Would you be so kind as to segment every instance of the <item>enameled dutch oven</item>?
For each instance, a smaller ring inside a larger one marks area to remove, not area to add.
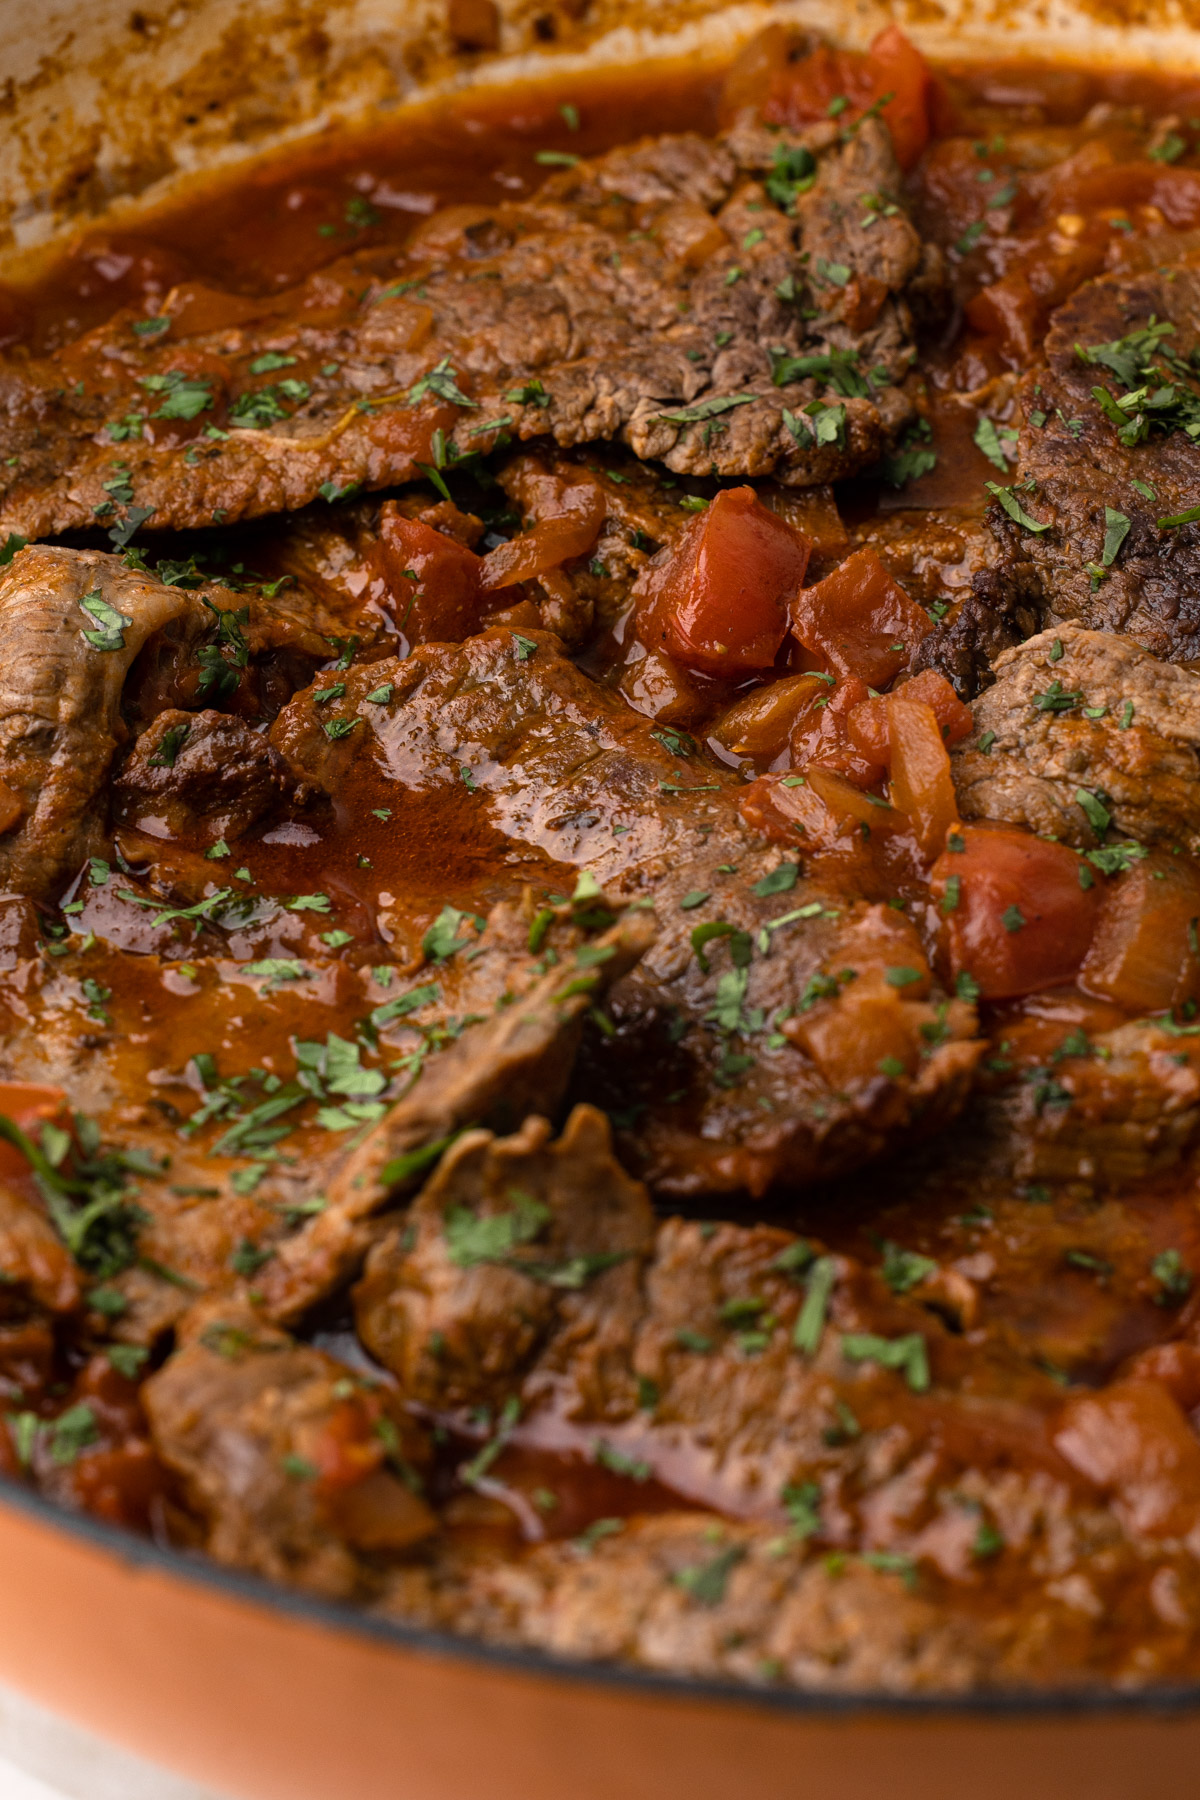
[[[241,1577],[58,1510],[34,1495],[0,1485],[0,1679],[83,1728],[241,1800],[786,1800],[1195,1800],[1200,1791],[1200,1691],[910,1701],[751,1694],[740,1688],[558,1662],[390,1624]],[[718,0],[513,0],[501,5],[498,42],[466,50],[446,35],[446,0],[176,0],[130,12],[128,0],[68,0],[33,12],[27,0],[0,0],[0,272],[21,279],[57,241],[109,209],[134,209],[214,170],[380,108],[422,104],[452,88],[588,67],[684,57],[719,62],[771,16],[801,21],[860,46],[892,15],[933,56],[1046,55],[1200,68],[1200,14],[1166,0],[1017,4],[914,0],[885,14],[868,0],[788,0],[721,7]]]

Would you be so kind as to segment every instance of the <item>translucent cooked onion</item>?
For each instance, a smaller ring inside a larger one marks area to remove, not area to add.
[[[1197,953],[1197,922],[1200,918],[1200,873],[1191,862],[1158,852],[1109,882],[1104,891],[1098,924],[1079,979],[1086,991],[1111,1000],[1132,1012],[1158,1012],[1200,995],[1200,957]]]
[[[957,805],[949,758],[938,719],[930,705],[922,701],[905,699],[902,693],[888,698],[888,719],[890,742],[890,786],[892,803],[908,817],[920,849],[930,860],[938,855],[945,844],[948,831],[957,821]]]
[[[800,712],[816,698],[828,696],[828,683],[820,674],[808,673],[781,678],[753,691],[737,701],[713,724],[712,733],[722,745],[735,754],[769,759],[783,750]]]

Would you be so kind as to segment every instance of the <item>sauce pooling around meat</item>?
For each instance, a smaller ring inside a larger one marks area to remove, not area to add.
[[[1195,1679],[1200,1589],[1200,1228],[1193,1161],[1200,1128],[1200,652],[1192,562],[1200,552],[1200,83],[1033,67],[932,71],[895,29],[855,56],[769,30],[724,75],[512,91],[301,150],[137,223],[83,239],[30,289],[0,297],[0,1365],[3,1471],[67,1505],[385,1615],[579,1656],[808,1688],[910,1691]]]

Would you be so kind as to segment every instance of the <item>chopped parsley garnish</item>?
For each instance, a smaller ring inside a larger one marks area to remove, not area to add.
[[[925,1339],[917,1332],[890,1339],[867,1333],[842,1335],[840,1346],[842,1355],[852,1362],[873,1361],[881,1367],[903,1373],[913,1392],[925,1392],[931,1384]]]
[[[925,1280],[937,1270],[938,1264],[926,1256],[903,1249],[890,1241],[883,1246],[883,1257],[880,1272],[887,1285],[897,1294],[905,1294]]]
[[[125,647],[124,631],[133,625],[132,617],[123,614],[110,604],[98,589],[77,602],[81,611],[92,621],[94,629],[82,628],[81,635],[92,648],[104,652],[118,651]]]
[[[670,423],[685,424],[712,419],[733,409],[751,403],[758,398],[754,393],[715,397],[694,404],[673,412],[660,412],[657,417]]]
[[[683,1589],[695,1603],[710,1607],[718,1605],[723,1601],[730,1575],[747,1554],[747,1547],[742,1544],[732,1544],[720,1552],[707,1563],[679,1568],[672,1577],[675,1584]]]
[[[829,1304],[837,1279],[837,1260],[831,1256],[821,1256],[812,1261],[808,1269],[805,1296],[796,1318],[792,1334],[792,1346],[803,1355],[813,1358],[819,1349],[824,1333]]]
[[[456,372],[452,366],[449,357],[442,357],[434,368],[418,379],[408,391],[408,404],[415,404],[428,394],[463,407],[477,408],[478,403],[466,396],[458,386]]]
[[[1017,499],[1012,486],[1002,486],[992,481],[986,481],[985,487],[994,497],[1008,516],[1025,529],[1035,534],[1039,534],[1050,529],[1049,523],[1036,521],[1028,514]]]

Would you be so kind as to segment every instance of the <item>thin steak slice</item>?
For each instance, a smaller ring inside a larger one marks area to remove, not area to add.
[[[803,1181],[860,1163],[912,1130],[933,1128],[961,1105],[976,1055],[971,1009],[938,995],[913,924],[899,914],[806,878],[799,862],[757,840],[738,815],[739,780],[701,761],[687,735],[657,727],[578,671],[550,636],[498,627],[458,645],[424,645],[406,659],[348,671],[335,723],[308,693],[297,695],[271,731],[290,764],[338,795],[350,814],[403,792],[460,794],[466,780],[481,830],[506,843],[529,880],[531,855],[544,857],[546,887],[569,894],[582,873],[616,902],[652,901],[660,928],[654,946],[611,995],[612,1023],[587,1051],[608,1106],[632,1116],[624,1147],[656,1187],[676,1194],[765,1189],[775,1180]]]
[[[1180,1406],[1152,1382],[1125,1380],[1069,1398],[1020,1346],[991,1341],[985,1365],[935,1314],[945,1300],[920,1262],[898,1282],[773,1228],[654,1220],[644,1191],[615,1164],[601,1116],[580,1107],[556,1143],[537,1119],[507,1141],[471,1132],[450,1151],[403,1222],[376,1246],[356,1297],[360,1333],[399,1381],[400,1394],[461,1435],[490,1420],[486,1491],[520,1509],[523,1458],[553,1453],[590,1464],[608,1484],[604,1516],[562,1527],[550,1505],[524,1531],[554,1539],[504,1559],[446,1541],[391,1581],[385,1608],[401,1616],[572,1654],[849,1689],[871,1684],[912,1690],[1043,1672],[1071,1644],[1070,1663],[1101,1671],[1119,1654],[1086,1613],[1089,1645],[1079,1646],[1078,1583],[1151,1618],[1154,1570],[1187,1566],[1183,1544],[1200,1492],[1200,1453]],[[999,1555],[1023,1576],[1026,1608],[980,1606],[979,1565]],[[1103,1462],[1096,1431],[1106,1414],[1137,1435],[1138,1451]],[[668,1490],[705,1511],[638,1518]],[[1179,1642],[1161,1631],[1155,1645],[1167,1668]],[[1055,1599],[1055,1581],[1071,1570],[1073,1603]],[[975,1380],[962,1394],[968,1356]]]
[[[1161,658],[1180,662],[1200,655],[1200,524],[1170,522],[1194,510],[1200,493],[1200,378],[1194,358],[1200,346],[1200,269],[1182,263],[1133,277],[1110,277],[1086,284],[1054,314],[1045,344],[1045,363],[1025,375],[1018,392],[1021,420],[1018,460],[1009,491],[988,515],[1002,550],[996,567],[977,577],[984,622],[990,611],[1029,612],[1045,628],[1069,621],[1093,629],[1124,633]],[[1019,506],[1028,524],[1011,515]]]
[[[119,557],[92,550],[39,546],[22,548],[0,574],[0,885],[43,901],[76,872],[85,858],[106,849],[109,777],[118,753],[130,738],[130,725],[157,720],[130,760],[123,794],[135,814],[139,795],[150,811],[157,803],[194,817],[202,813],[236,832],[274,806],[287,806],[303,795],[280,757],[248,725],[202,707],[208,679],[215,697],[229,703],[245,684],[256,684],[252,699],[274,710],[334,647],[317,627],[329,623],[320,607],[307,619],[290,603],[245,596],[197,578],[188,586],[167,584]],[[196,791],[208,779],[208,805]]]
[[[430,1561],[411,1561],[391,1576],[382,1610],[389,1616],[510,1646],[536,1647],[557,1657],[631,1665],[678,1677],[734,1680],[768,1693],[783,1687],[845,1695],[934,1695],[1066,1685],[1094,1691],[1192,1678],[1196,1656],[1195,1608],[1200,1602],[1194,1560],[1183,1546],[1147,1547],[1132,1541],[1103,1504],[1073,1505],[1062,1488],[1015,1472],[980,1495],[974,1483],[935,1513],[927,1530],[961,1546],[953,1576],[931,1557],[872,1546],[860,1553],[822,1547],[774,1524],[732,1521],[694,1510],[598,1520],[599,1529],[502,1557],[437,1546]],[[1014,1586],[1005,1585],[1003,1607],[989,1606],[986,1585],[997,1539]],[[914,1489],[898,1479],[883,1500],[908,1513]],[[1180,1613],[1165,1617],[1159,1596],[1180,1594]]]
[[[363,253],[316,274],[294,295],[257,302],[184,288],[168,296],[158,328],[125,312],[44,361],[0,363],[0,530],[32,537],[115,518],[188,528],[296,508],[319,496],[413,479],[442,433],[450,459],[492,449],[504,434],[526,439],[551,435],[562,445],[616,438],[681,472],[763,476],[806,487],[872,464],[914,415],[903,384],[915,352],[905,289],[931,275],[903,208],[887,129],[869,119],[851,130],[819,125],[804,144],[753,129],[712,141],[691,135],[648,140],[564,170],[524,204],[448,209],[418,227],[403,254]]]
[[[952,765],[962,816],[1006,821],[1086,849],[1101,841],[1095,809],[1076,796],[1101,794],[1114,831],[1142,843],[1200,851],[1200,675],[1158,659],[1129,638],[1064,623],[1000,654],[995,664],[995,683],[973,703],[976,731],[953,751]]]

